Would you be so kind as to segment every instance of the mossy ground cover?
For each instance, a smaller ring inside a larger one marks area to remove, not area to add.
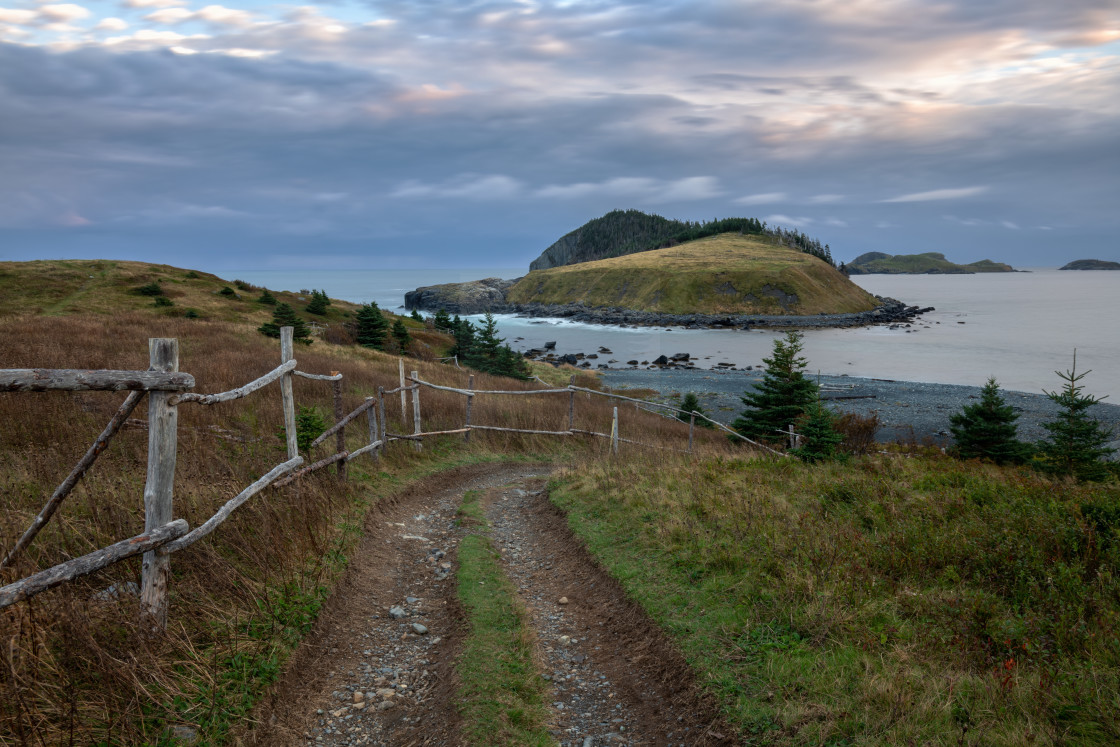
[[[660,624],[672,633],[708,688],[717,694],[745,744],[1113,744],[1120,740],[1120,585],[1120,528],[1104,516],[1120,516],[1120,491],[1115,482],[1101,487],[1052,482],[1033,473],[935,457],[872,456],[841,465],[808,466],[796,462],[726,458],[637,460],[579,466],[552,486],[552,499],[568,513],[570,525]]]
[[[458,596],[467,614],[470,629],[457,664],[459,678],[458,707],[463,717],[462,734],[472,745],[554,745],[546,727],[548,712],[546,703],[547,688],[533,659],[533,639],[526,613],[518,601],[516,592],[501,566],[499,556],[488,536],[484,510],[478,492],[468,492],[460,512],[463,522],[471,528],[459,546]]]
[[[666,313],[803,314],[858,312],[875,308],[875,299],[822,260],[795,249],[780,246],[768,237],[729,233],[690,242],[674,247],[532,272],[510,289],[506,297],[510,302],[556,304],[582,302],[594,307],[618,307]]]

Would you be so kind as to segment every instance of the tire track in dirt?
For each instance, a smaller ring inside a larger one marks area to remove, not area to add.
[[[714,702],[700,691],[688,666],[665,635],[602,569],[572,535],[561,512],[550,504],[543,488],[547,467],[522,464],[489,464],[463,467],[431,476],[369,510],[365,532],[339,585],[323,608],[315,628],[287,663],[279,685],[256,709],[257,727],[234,741],[246,745],[352,746],[363,745],[460,745],[454,666],[467,628],[456,595],[457,547],[465,532],[455,519],[465,491],[483,490],[493,540],[529,614],[538,642],[538,662],[552,686],[553,717],[549,727],[558,744],[585,747],[601,745],[733,745]]]
[[[487,510],[493,538],[538,638],[538,659],[553,687],[551,732],[561,747],[588,747],[604,745],[723,745],[735,743],[713,700],[701,692],[687,663],[664,634],[637,604],[627,599],[619,583],[605,572],[573,536],[562,513],[549,502],[541,479],[490,493]]]

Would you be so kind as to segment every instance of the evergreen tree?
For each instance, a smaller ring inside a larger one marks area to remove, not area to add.
[[[498,333],[496,321],[492,314],[488,312],[485,316],[482,325],[478,327],[474,345],[468,358],[468,362],[473,358],[485,361],[492,361],[496,359],[498,352],[504,340],[498,337]]]
[[[690,422],[690,417],[689,413],[694,412],[704,415],[704,411],[699,402],[698,396],[692,392],[688,392],[682,398],[678,408],[684,412],[677,412],[676,418],[686,423]],[[707,428],[713,428],[712,424],[698,417],[695,422],[699,426]]]
[[[411,318],[416,321],[422,323],[424,320],[417,309],[413,309],[410,315]]]
[[[434,328],[441,331],[447,331],[452,329],[452,321],[446,310],[441,308],[436,312],[434,319]]]
[[[990,377],[981,391],[980,401],[966,406],[961,412],[950,417],[951,431],[960,458],[986,458],[1000,464],[1022,462],[1028,455],[1029,447],[1017,439],[1017,427],[1015,422],[1019,416],[1004,400],[994,377]]]
[[[1056,420],[1042,424],[1051,436],[1039,444],[1039,466],[1046,471],[1064,475],[1071,475],[1082,480],[1105,480],[1108,476],[1109,470],[1103,459],[1116,451],[1107,446],[1113,435],[1086,412],[1088,408],[1104,399],[1081,393],[1084,387],[1078,383],[1091,371],[1076,374],[1076,352],[1072,369],[1064,373],[1055,372],[1067,385],[1059,392],[1043,392],[1062,409]]]
[[[455,341],[450,354],[464,361],[469,357],[474,346],[475,334],[475,329],[473,324],[468,320],[461,319],[457,314],[452,323],[452,333]]]
[[[468,342],[464,336],[462,353],[457,353],[462,361],[473,368],[486,373],[524,379],[529,378],[529,369],[524,357],[515,352],[507,345],[503,345],[503,339],[498,336],[497,324],[492,314],[487,313],[481,326],[475,329],[468,321],[461,324],[469,326],[473,338]],[[456,350],[461,347],[457,336]]]
[[[326,315],[327,309],[331,302],[325,291],[312,289],[312,299],[306,308],[307,312],[319,315]]]
[[[385,343],[389,326],[376,303],[372,303],[362,305],[355,315],[355,331],[358,344],[371,349],[384,350]]]
[[[264,289],[258,300],[259,303],[273,306],[277,304],[277,300],[274,295],[270,293],[269,289]]]
[[[310,330],[305,322],[298,317],[290,305],[285,303],[278,303],[274,309],[272,321],[264,324],[258,328],[259,332],[267,336],[275,338],[280,338],[280,328],[286,326],[293,326],[293,340],[305,344],[311,344]]]
[[[402,353],[407,352],[412,338],[402,320],[399,316],[394,322],[391,329],[391,333],[398,345],[399,349]]]
[[[838,448],[844,437],[836,431],[834,421],[835,415],[817,398],[808,405],[798,428],[801,443],[790,452],[802,460],[811,463],[835,459],[838,454]]]
[[[803,375],[808,360],[798,355],[802,349],[802,335],[794,330],[786,333],[785,338],[774,340],[772,356],[763,360],[767,367],[762,380],[755,387],[754,391],[744,393],[741,400],[747,407],[731,425],[733,429],[748,438],[773,442],[781,439],[778,431],[784,430],[800,416],[818,396],[818,385]]]

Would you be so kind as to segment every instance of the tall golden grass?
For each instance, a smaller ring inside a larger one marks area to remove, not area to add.
[[[139,582],[139,560],[132,559],[0,611],[0,744],[132,744],[165,742],[168,725],[183,721],[202,726],[204,740],[217,742],[251,704],[254,691],[274,677],[281,658],[310,623],[361,524],[362,510],[408,477],[448,462],[497,454],[534,454],[574,464],[608,452],[609,443],[601,439],[474,432],[468,445],[459,435],[434,439],[416,453],[407,442],[392,443],[379,460],[365,456],[350,464],[351,481],[343,483],[329,468],[251,499],[209,537],[174,555],[170,622],[165,637],[144,637],[137,628],[138,602],[126,585]],[[24,316],[0,318],[0,368],[148,368],[147,338],[172,336],[180,340],[180,369],[195,375],[197,392],[222,392],[260,376],[279,364],[279,345],[246,325],[129,313],[97,318]],[[10,548],[118,407],[123,392],[0,393],[0,552]],[[197,526],[233,495],[285,458],[279,388],[271,386],[244,399],[209,407],[186,403],[180,407],[174,514]],[[3,584],[141,532],[144,522],[142,497],[146,460],[146,415],[143,403],[33,544],[0,577]],[[399,383],[396,357],[322,341],[296,350],[300,370],[316,373],[343,372],[344,411]],[[475,398],[472,423],[542,430],[567,428],[568,394],[555,395]],[[664,449],[686,448],[687,425],[621,405],[621,435]],[[466,409],[462,395],[422,389],[421,420],[425,432],[462,427]],[[576,396],[576,428],[609,433],[612,402],[582,392]],[[464,387],[469,372],[434,362],[406,358],[406,369],[436,384]],[[333,412],[330,384],[294,379],[297,404],[319,408],[331,423]],[[541,388],[539,382],[525,383],[477,374],[476,389]],[[386,401],[390,432],[413,432],[402,416],[399,395]],[[367,442],[366,422],[360,419],[347,429],[347,447],[352,450]],[[698,429],[697,441],[716,451],[729,449],[724,438]],[[332,438],[312,458],[333,452]]]

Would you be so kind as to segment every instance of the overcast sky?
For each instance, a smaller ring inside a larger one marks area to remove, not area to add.
[[[69,3],[0,0],[0,222],[0,259],[94,257],[141,259],[217,271],[227,268],[522,267],[565,232],[614,208],[636,208],[683,220],[752,215],[829,242],[838,261],[872,250],[899,253],[939,251],[963,263],[989,257],[1019,266],[1052,265],[1087,257],[1120,260],[1120,7],[1118,0],[800,0],[730,2],[328,1],[304,6],[245,1],[233,7],[186,0],[97,0]]]

